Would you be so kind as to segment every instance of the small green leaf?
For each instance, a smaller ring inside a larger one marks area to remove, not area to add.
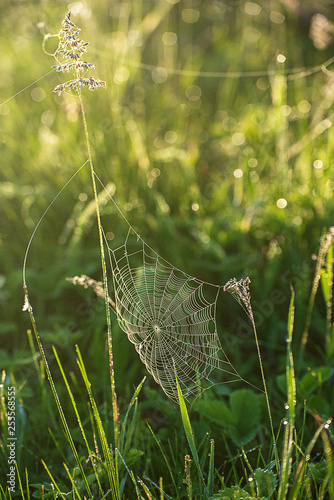
[[[258,495],[268,497],[266,498],[271,498],[276,489],[277,481],[275,474],[271,471],[258,468],[254,472],[254,478],[256,483]]]
[[[234,425],[230,428],[231,437],[237,446],[242,446],[248,443],[255,437],[260,420],[260,404],[259,397],[249,389],[244,389],[233,392],[230,398],[230,402],[232,413],[234,417]]]
[[[231,411],[225,402],[220,400],[197,400],[193,408],[195,410],[207,418],[213,423],[219,426],[224,428],[229,427],[234,425],[234,417]]]
[[[300,382],[300,390],[304,398],[308,398],[319,388],[320,384],[330,379],[334,374],[334,368],[326,366],[316,368],[311,371],[307,372],[303,377]]]
[[[230,397],[230,409],[223,400],[198,400],[194,406],[194,409],[199,412],[207,418],[213,423],[221,427],[228,432],[228,434],[237,446],[240,447],[251,441],[256,435],[260,421],[261,409],[261,396],[248,389],[241,389],[232,393]]]
[[[125,459],[125,460],[128,466],[130,466],[134,464],[144,453],[143,451],[133,448],[126,454]]]
[[[319,413],[324,419],[328,419],[332,414],[332,409],[331,405],[321,396],[316,394],[310,397],[307,401],[307,407],[311,409],[315,412]]]
[[[323,460],[319,463],[315,464],[310,464],[306,475],[309,477],[312,477],[313,481],[318,484],[322,484],[325,479],[327,474],[328,474],[328,466],[325,460]]]
[[[209,500],[253,500],[254,496],[250,495],[250,493],[241,488],[237,486],[233,486],[235,487],[228,488],[221,490],[217,493],[212,496],[211,496]],[[257,500],[266,500],[266,498],[264,497],[257,497],[256,496]]]

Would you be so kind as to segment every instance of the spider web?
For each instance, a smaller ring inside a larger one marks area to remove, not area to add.
[[[162,258],[142,240],[130,225],[128,234],[123,245],[113,250],[108,246],[109,255],[113,278],[115,298],[115,310],[120,328],[125,332],[148,370],[170,399],[178,403],[178,396],[175,372],[185,398],[198,395],[201,390],[200,382],[203,378],[209,381],[212,370],[217,369],[224,373],[225,383],[243,380],[228,359],[222,348],[217,332],[216,319],[216,306],[219,292],[222,287],[205,282],[189,275],[172,265]]]

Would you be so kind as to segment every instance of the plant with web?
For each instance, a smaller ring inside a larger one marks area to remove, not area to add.
[[[112,197],[108,195],[129,228],[124,244],[117,248],[111,248],[107,242],[110,266],[112,274],[114,299],[109,297],[109,303],[116,315],[119,326],[127,335],[145,366],[170,399],[178,403],[177,378],[185,398],[198,396],[203,389],[212,386],[211,374],[214,370],[218,370],[223,379],[220,383],[231,383],[243,380],[228,358],[219,339],[216,320],[217,301],[221,290],[229,290],[250,315],[251,309],[249,287],[250,280],[230,280],[224,287],[203,281],[177,268],[163,258],[145,242],[130,224]],[[98,296],[102,296],[102,284],[86,276],[68,278],[72,283],[92,288]]]
[[[229,360],[219,339],[216,321],[216,312],[219,293],[223,287],[200,280],[177,268],[164,259],[147,244],[130,225],[124,245],[114,249],[108,245],[109,260],[113,278],[114,299],[109,297],[109,304],[116,314],[119,325],[135,348],[145,366],[170,399],[178,403],[177,378],[185,397],[197,396],[203,388],[200,381],[205,380],[208,388],[212,384],[211,375],[214,369],[219,370],[224,379],[224,384],[243,380]],[[98,296],[103,296],[102,284],[86,276],[67,278],[72,283],[86,287],[91,287]]]
[[[116,249],[109,248],[109,256],[112,270],[115,296],[115,307],[119,325],[134,345],[142,361],[169,398],[177,402],[178,396],[175,374],[178,378],[184,397],[197,395],[200,390],[200,382],[203,378],[210,382],[211,371],[218,368],[223,374],[227,383],[242,379],[231,364],[222,347],[217,333],[216,316],[217,300],[221,287],[200,280],[175,267],[160,256],[130,227],[124,244]]]
[[[208,283],[191,276],[164,260],[137,234],[118,207],[117,208],[129,228],[123,245],[115,249],[108,247],[109,260],[113,279],[115,300],[111,304],[108,294],[107,271],[103,245],[107,242],[103,235],[96,184],[97,177],[93,167],[88,131],[82,97],[82,90],[85,86],[90,90],[106,86],[105,82],[91,77],[85,77],[88,70],[94,69],[93,65],[83,59],[88,43],[79,38],[80,29],[71,21],[71,13],[68,11],[62,23],[62,28],[58,34],[59,44],[53,55],[57,63],[53,68],[58,72],[74,74],[75,78],[56,86],[54,92],[60,95],[65,91],[71,91],[79,97],[84,125],[88,154],[92,177],[100,239],[101,257],[103,273],[103,285],[94,289],[105,298],[111,359],[112,359],[111,340],[110,305],[115,311],[119,325],[133,344],[141,360],[168,397],[178,403],[177,378],[185,397],[197,396],[202,389],[201,380],[207,380],[207,386],[211,384],[211,374],[214,369],[220,370],[225,383],[243,380],[229,360],[218,337],[216,319],[217,300],[221,289],[234,290],[234,294],[250,315],[251,309],[248,285],[250,280],[234,281],[224,287]],[[91,286],[87,281],[78,279],[75,282]]]

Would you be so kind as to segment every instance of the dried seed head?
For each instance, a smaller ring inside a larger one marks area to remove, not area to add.
[[[69,89],[79,92],[82,87],[87,87],[92,91],[100,87],[106,88],[106,82],[100,80],[93,77],[83,78],[86,73],[89,69],[95,69],[94,65],[86,61],[80,61],[87,50],[88,43],[77,37],[81,30],[70,20],[71,14],[70,11],[66,14],[62,24],[62,28],[58,34],[59,42],[58,47],[54,55],[57,63],[54,67],[57,72],[68,73],[73,73],[76,78],[56,86],[54,92],[60,95],[64,90]]]
[[[75,90],[79,90],[83,87],[88,87],[89,90],[93,91],[97,88],[106,88],[106,82],[98,79],[94,79],[93,77],[87,78],[82,78],[80,77],[76,79],[68,81],[63,84],[56,86],[53,92],[58,93],[60,96],[62,92],[67,89]]]
[[[230,279],[224,286],[222,290],[230,292],[232,296],[236,299],[246,312],[252,319],[252,315],[253,316],[251,304],[251,297],[249,287],[251,281],[249,277],[244,278],[246,279],[240,279],[239,281],[235,278]]]

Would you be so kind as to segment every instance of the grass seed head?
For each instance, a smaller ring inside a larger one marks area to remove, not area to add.
[[[59,42],[57,49],[54,54],[57,64],[52,66],[57,72],[68,73],[72,73],[76,78],[60,84],[55,87],[54,92],[60,95],[67,89],[81,92],[82,87],[88,87],[89,90],[93,91],[97,88],[106,87],[106,82],[93,77],[83,78],[89,69],[96,69],[94,65],[86,61],[82,60],[83,56],[87,51],[88,43],[78,37],[81,30],[70,20],[71,13],[70,11],[66,14],[62,24],[62,28],[58,34]]]

